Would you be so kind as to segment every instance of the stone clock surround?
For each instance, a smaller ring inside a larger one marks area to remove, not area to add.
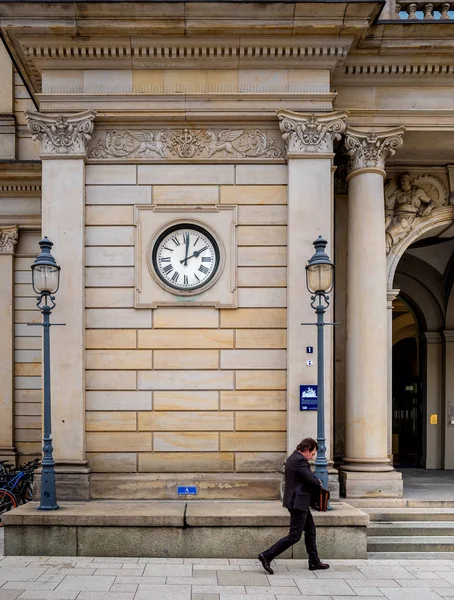
[[[288,292],[287,329],[288,333],[287,372],[288,403],[287,410],[287,450],[292,449],[303,433],[311,434],[315,429],[315,415],[301,415],[297,403],[298,386],[302,379],[315,384],[315,372],[306,373],[301,364],[302,342],[300,323],[313,320],[312,310],[300,300],[306,295],[300,268],[311,254],[313,238],[320,234],[332,236],[333,219],[332,210],[333,139],[340,137],[346,126],[345,113],[311,114],[294,113],[281,110],[278,115],[287,150],[288,172]],[[83,265],[84,252],[84,176],[87,147],[91,134],[94,115],[92,110],[69,117],[45,115],[29,114],[30,128],[43,145],[43,228],[59,247],[59,259],[62,263]],[[59,406],[55,410],[55,455],[58,462],[67,466],[65,470],[78,477],[84,477],[85,485],[79,487],[81,497],[88,497],[88,470],[86,466],[84,432],[85,404],[83,339],[84,274],[76,268],[71,279],[67,279],[60,289],[55,318],[68,323],[61,339],[54,333],[56,348],[71,336],[72,347],[81,349],[74,352],[70,365],[61,354],[54,354],[53,387],[59,397],[71,397],[71,407],[64,406],[65,419],[59,418]],[[379,134],[349,130],[346,141],[352,164],[349,196],[353,203],[356,193],[369,195],[373,207],[383,211],[383,186],[382,177],[384,161],[401,143],[402,129]],[[364,482],[376,468],[377,458],[386,465],[386,434],[369,439],[369,450],[355,449],[358,432],[350,430],[347,423],[347,446],[350,450],[349,464],[355,465],[353,478],[345,468],[344,482],[348,495],[361,495]],[[401,495],[401,483],[391,468],[381,468],[380,490],[383,495]],[[369,389],[366,402],[361,397],[361,403],[366,409],[373,404],[377,417],[386,422],[386,402],[375,402],[373,387]],[[362,325],[352,304],[349,313],[349,325],[353,340],[362,335]],[[368,356],[366,349],[362,349],[364,361],[369,361],[369,373],[372,379],[381,377],[384,365]],[[377,310],[382,315],[386,326],[386,296],[384,291],[376,294]],[[310,212],[311,230],[304,226],[309,217],[310,207],[301,201],[301,190],[319,210]],[[354,414],[358,405],[351,391],[347,398],[347,414]],[[352,248],[363,239],[354,235],[355,225],[352,221]],[[357,361],[350,359],[350,367],[357,376],[360,370]],[[352,279],[355,269],[349,268],[349,285],[355,287],[358,283]],[[331,389],[331,370],[327,368],[327,390]],[[68,382],[79,387],[65,394],[63,390],[68,388]],[[332,339],[332,334],[327,339],[327,354],[329,358]],[[384,227],[384,220],[374,220],[374,227]],[[68,410],[71,414],[71,431],[67,430]],[[61,228],[64,221],[72,223],[70,229]],[[377,343],[386,349],[386,336]],[[366,347],[375,354],[377,347],[372,344]],[[332,398],[329,392],[325,402],[332,406]],[[359,472],[365,475],[356,483]],[[362,253],[351,251],[349,257]],[[331,431],[332,423],[327,422],[327,429]],[[361,193],[355,190],[361,183]],[[68,220],[68,209],[73,213]],[[310,340],[310,332],[304,340]]]

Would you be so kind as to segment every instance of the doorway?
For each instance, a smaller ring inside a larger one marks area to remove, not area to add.
[[[418,323],[414,313],[408,304],[399,296],[393,304],[392,397],[392,447],[394,467],[421,467],[423,463],[424,450],[423,445],[423,388],[421,374],[421,352]]]

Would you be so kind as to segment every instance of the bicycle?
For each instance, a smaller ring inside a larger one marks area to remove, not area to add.
[[[12,509],[31,500],[33,495],[33,474],[39,463],[39,459],[35,459],[16,469],[10,469],[4,462],[1,464],[2,470],[0,474],[0,520],[3,513]],[[0,527],[3,525],[0,521]]]

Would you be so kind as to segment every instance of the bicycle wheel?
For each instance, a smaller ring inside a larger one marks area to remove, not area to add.
[[[14,495],[8,491],[4,489],[0,489],[0,527],[4,526],[3,525],[2,520],[2,515],[13,508],[17,507],[18,503]]]

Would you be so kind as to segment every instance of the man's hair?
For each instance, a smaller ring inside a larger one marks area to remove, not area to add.
[[[318,445],[315,439],[308,437],[310,438],[305,438],[298,444],[297,449],[298,451],[303,452],[307,450],[311,452],[315,449],[318,450]]]

